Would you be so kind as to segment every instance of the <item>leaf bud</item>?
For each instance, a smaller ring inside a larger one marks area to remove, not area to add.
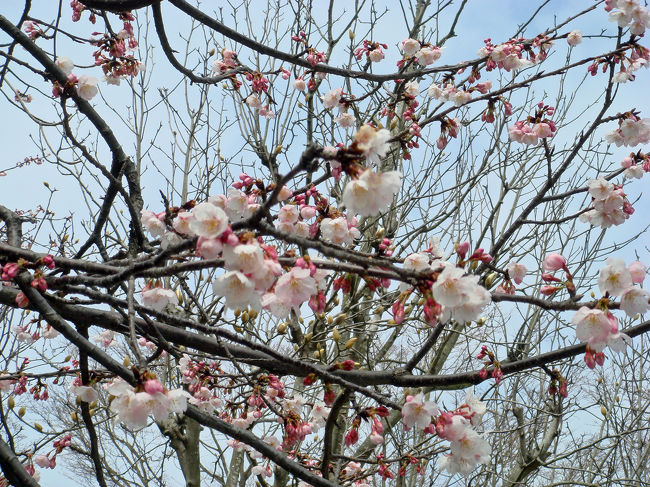
[[[338,328],[335,327],[332,332],[332,337],[335,342],[338,342],[340,339],[340,333],[338,329]]]

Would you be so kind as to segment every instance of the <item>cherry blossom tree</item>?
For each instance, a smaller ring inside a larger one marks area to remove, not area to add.
[[[650,295],[644,286],[649,261],[642,181],[650,167],[650,119],[642,112],[650,53],[644,44],[650,13],[640,0],[516,3],[518,20],[508,19],[495,2],[404,0],[393,2],[198,2],[186,0],[79,0],[42,3],[26,0],[19,10],[0,13],[3,113],[32,138],[29,146],[14,138],[5,144],[21,162],[4,161],[0,235],[2,334],[0,389],[0,485],[50,485],[57,474],[105,486],[202,485],[320,486],[423,485],[644,485],[648,476],[648,343]]]

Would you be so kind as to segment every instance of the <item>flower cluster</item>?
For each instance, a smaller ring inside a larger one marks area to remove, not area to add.
[[[119,85],[121,80],[130,77],[134,77],[144,70],[144,65],[128,52],[136,49],[138,45],[134,32],[132,23],[134,16],[128,12],[119,13],[120,20],[123,20],[123,28],[115,34],[104,34],[101,38],[91,41],[98,48],[93,54],[96,66],[101,66],[105,76],[105,80],[108,84]]]
[[[467,390],[466,402],[453,412],[439,412],[437,405],[431,401],[425,401],[424,396],[421,392],[414,396],[407,396],[406,401],[402,409],[402,421],[406,430],[415,426],[427,433],[436,434],[441,438],[450,442],[450,454],[444,455],[439,462],[441,467],[453,474],[458,473],[465,475],[469,474],[478,464],[486,464],[490,461],[491,447],[472,427],[480,425],[482,418],[486,411],[485,405],[473,396],[473,390]]]
[[[74,68],[74,63],[68,58],[64,56],[60,56],[55,60],[55,64],[62,70],[67,77],[67,83],[63,86],[54,80],[53,85],[53,96],[58,97],[65,95],[69,96],[72,90],[76,91],[78,96],[88,101],[98,94],[98,79],[92,76],[84,75],[78,77],[71,72]]]
[[[385,210],[392,204],[394,195],[398,192],[401,187],[401,173],[397,171],[377,172],[367,168],[359,177],[348,182],[344,189],[342,200],[347,209],[352,213],[364,216],[374,216]]]
[[[490,38],[484,40],[485,46],[478,50],[478,55],[482,57],[487,57],[486,70],[489,71],[496,69],[503,69],[507,71],[517,70],[532,66],[537,61],[545,57],[540,49],[540,55],[536,56],[529,47],[526,49],[523,43],[523,38],[509,40],[505,43],[498,45],[493,45]],[[523,56],[528,51],[528,58]]]
[[[634,209],[631,204],[627,199],[622,187],[614,184],[601,177],[587,181],[588,191],[592,198],[593,209],[588,210],[580,215],[580,220],[604,228],[608,228],[614,225],[620,225],[634,213]]]
[[[151,308],[157,311],[163,311],[170,305],[174,305],[178,304],[178,298],[175,292],[170,289],[163,288],[161,284],[153,285],[149,282],[143,289],[141,293],[142,304]]]
[[[367,40],[363,40],[363,46],[358,48],[354,50],[354,55],[357,60],[361,60],[364,55],[372,62],[378,63],[385,58],[384,49],[388,49],[388,44],[374,42]]]
[[[153,415],[156,421],[165,421],[172,413],[183,413],[187,407],[187,402],[190,396],[187,392],[182,389],[168,390],[153,376],[144,380],[142,384],[135,388],[119,378],[115,378],[111,383],[103,385],[106,392],[116,398],[111,402],[110,410],[117,414],[117,419],[130,428],[141,428],[147,425],[149,415]]]
[[[458,107],[463,105],[472,99],[472,95],[470,91],[466,91],[459,89],[452,83],[448,83],[442,87],[436,84],[432,84],[427,91],[428,96],[441,101],[448,101],[454,103],[454,105]]]
[[[400,47],[405,58],[397,63],[398,67],[403,67],[406,59],[416,61],[421,67],[431,65],[441,57],[443,48],[422,42],[414,39],[408,38],[400,41]]]
[[[554,107],[548,106],[540,102],[537,110],[534,116],[530,116],[524,121],[519,121],[509,128],[509,136],[511,140],[528,145],[537,145],[540,139],[553,137],[556,130],[555,122],[544,117],[547,115],[552,116],[554,112]]]
[[[627,112],[618,119],[619,127],[617,130],[610,132],[605,135],[605,140],[610,143],[614,143],[617,147],[624,146],[635,146],[641,144],[646,144],[650,142],[650,118],[641,119],[635,113]]]
[[[624,174],[626,178],[631,179],[635,178],[639,179],[643,176],[644,172],[650,172],[650,154],[646,154],[641,152],[636,153],[632,153],[621,161],[621,167],[625,168]]]
[[[605,10],[609,12],[609,20],[617,23],[619,27],[625,27],[629,26],[631,34],[638,36],[643,36],[646,28],[650,27],[650,12],[647,7],[641,6],[637,0],[606,0],[605,5]]]

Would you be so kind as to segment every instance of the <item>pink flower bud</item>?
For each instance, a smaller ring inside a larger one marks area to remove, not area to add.
[[[144,386],[145,391],[149,394],[163,393],[164,392],[162,384],[157,380],[153,379],[148,379],[150,380],[145,381]]]
[[[643,283],[647,271],[646,267],[642,262],[638,261],[634,261],[627,267],[632,277],[632,282],[639,284]]]
[[[546,256],[543,263],[543,269],[546,271],[556,271],[565,267],[566,265],[566,259],[562,255],[555,253],[551,253]]]
[[[459,256],[463,259],[467,253],[469,249],[469,242],[466,241],[461,243],[457,246],[456,250]]]
[[[553,294],[560,289],[559,287],[548,285],[543,285],[540,289],[540,293],[547,296]]]

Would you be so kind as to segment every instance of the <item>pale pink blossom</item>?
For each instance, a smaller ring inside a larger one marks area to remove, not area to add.
[[[292,270],[278,278],[275,288],[275,294],[278,300],[290,307],[296,308],[308,300],[313,295],[317,293],[316,281],[310,274],[310,270],[296,267]]]
[[[432,417],[438,413],[438,407],[433,401],[424,401],[424,394],[420,392],[415,396],[407,396],[406,401],[401,410],[403,423],[405,428],[409,429],[416,426],[421,430],[423,430],[431,424]]]
[[[602,310],[596,309],[590,309],[583,306],[576,313],[572,318],[572,322],[576,327],[576,335],[578,339],[588,344],[590,348],[597,352],[601,352],[605,347],[609,339],[612,326],[607,316]]]
[[[391,136],[389,131],[386,129],[380,129],[378,130],[371,126],[366,124],[361,127],[355,136],[355,140],[358,148],[365,154],[368,160],[376,164],[385,156],[389,148],[388,140]]]
[[[257,244],[241,244],[234,247],[228,245],[224,246],[223,255],[226,270],[236,270],[246,274],[253,274],[261,270],[263,266],[264,256],[262,248]]]
[[[644,281],[647,271],[646,267],[642,262],[638,261],[634,261],[628,266],[628,270],[630,273],[633,283],[640,284]]]
[[[420,92],[419,83],[416,81],[409,81],[411,82],[407,82],[404,86],[404,92],[409,95],[413,97],[419,96]]]
[[[74,65],[73,61],[69,58],[65,56],[58,56],[55,62],[56,66],[60,68],[64,72],[66,76],[72,73],[75,66]]]
[[[321,96],[322,101],[324,106],[328,109],[332,109],[338,106],[341,97],[343,92],[341,88],[337,88],[330,91],[326,94]]]
[[[293,81],[293,88],[298,91],[303,92],[306,90],[306,84],[305,80],[301,77],[300,77]]]
[[[410,254],[404,259],[403,268],[406,270],[418,272],[424,271],[431,268],[430,263],[430,256],[428,253],[420,252],[418,253]]]
[[[254,282],[244,274],[238,271],[228,271],[213,282],[213,290],[216,295],[225,297],[227,307],[232,309],[239,308],[245,308],[249,306],[253,308],[259,308],[260,304],[260,295],[256,291]]]
[[[634,287],[629,287],[621,293],[620,307],[629,317],[633,317],[637,314],[645,314],[650,308],[649,299],[650,301],[650,293],[645,289]]]
[[[323,219],[320,226],[321,234],[325,240],[338,245],[351,244],[355,239],[360,237],[360,232],[356,227],[348,225],[348,220],[344,217],[339,217],[334,219],[327,218]]]
[[[76,88],[77,94],[82,98],[89,101],[98,94],[98,90],[97,86],[99,81],[94,76],[83,75],[79,77]]]
[[[379,62],[385,58],[385,55],[383,51],[380,47],[375,48],[375,49],[368,51],[368,57],[371,61],[376,63]]]
[[[340,112],[338,116],[334,118],[334,122],[340,126],[344,128],[349,128],[355,126],[356,119],[352,113],[346,112]]]
[[[278,194],[277,199],[279,201],[284,201],[293,196],[293,192],[288,186],[284,185],[280,190]]]
[[[194,218],[189,223],[189,227],[192,232],[200,237],[211,238],[216,238],[223,234],[228,227],[228,217],[225,212],[216,206],[210,203],[200,203],[194,207],[192,213]]]
[[[415,55],[417,57],[418,63],[422,66],[426,66],[432,64],[440,58],[442,54],[442,48],[436,47],[424,47],[419,50]]]
[[[408,57],[412,57],[420,50],[421,46],[420,42],[414,39],[408,38],[400,41],[400,46],[403,54]]]
[[[606,265],[602,268],[598,279],[598,283],[601,293],[608,293],[612,296],[620,296],[624,290],[632,286],[632,276],[627,268],[623,259],[617,258],[608,258],[606,261]]]
[[[254,109],[259,109],[262,107],[262,103],[258,96],[254,94],[252,94],[247,97],[245,101],[248,106]]]
[[[142,304],[155,310],[162,311],[169,305],[174,305],[178,304],[178,298],[176,294],[173,290],[160,287],[156,287],[152,288],[147,288],[143,289],[141,294]]]
[[[580,30],[575,30],[570,32],[567,36],[567,42],[569,46],[575,46],[581,43],[583,38],[582,33]]]
[[[393,201],[393,197],[399,190],[401,186],[401,174],[397,171],[391,171],[382,173],[378,172],[374,172],[369,169],[362,173],[360,177],[347,183],[344,190],[342,200],[346,207],[351,213],[366,216],[374,216],[378,214],[389,207]]]
[[[211,238],[199,237],[197,241],[196,250],[196,254],[204,259],[214,259],[218,257],[221,253],[223,249],[223,244],[220,239],[215,238]]]
[[[191,212],[182,211],[178,213],[176,217],[172,223],[173,228],[178,232],[185,235],[191,235],[192,233],[189,224],[194,217]]]
[[[141,210],[141,220],[142,224],[145,228],[152,236],[157,237],[161,237],[166,231],[166,226],[163,220],[164,216],[164,213],[158,215],[151,211],[147,210]]]
[[[278,211],[278,220],[283,223],[291,225],[295,224],[298,221],[300,212],[298,205],[289,204],[281,207]]]
[[[511,279],[513,279],[516,284],[521,284],[527,272],[527,269],[525,265],[517,263],[510,263],[507,268],[508,273]]]

